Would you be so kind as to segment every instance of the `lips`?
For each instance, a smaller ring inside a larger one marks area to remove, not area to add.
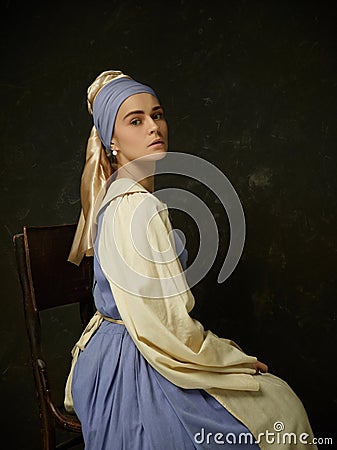
[[[160,139],[156,139],[148,146],[152,146],[160,144],[164,144],[164,141]]]

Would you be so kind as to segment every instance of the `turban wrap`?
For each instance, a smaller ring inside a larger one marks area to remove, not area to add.
[[[158,98],[153,89],[134,80],[120,71],[105,71],[99,75],[89,87],[87,91],[87,103],[89,112],[93,115],[94,126],[91,131],[87,144],[85,165],[82,173],[80,194],[82,207],[74,239],[68,259],[72,263],[79,265],[84,255],[93,256],[93,245],[97,211],[106,191],[107,182],[115,170],[109,160],[107,154],[110,150],[116,117],[121,104],[130,96],[141,93],[148,93]]]

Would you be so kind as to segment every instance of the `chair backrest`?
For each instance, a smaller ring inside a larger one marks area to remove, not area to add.
[[[18,270],[23,294],[25,318],[31,353],[33,371],[40,413],[43,442],[43,448],[53,448],[55,441],[55,423],[68,430],[80,432],[81,428],[76,417],[70,417],[61,412],[58,407],[54,404],[48,380],[47,367],[42,350],[39,311],[75,303],[80,303],[80,317],[84,328],[94,313],[94,305],[92,293],[93,257],[85,257],[79,267],[67,261],[68,256],[76,229],[76,224],[64,225],[33,227],[24,227],[23,233],[17,234],[13,237],[16,253]]]
[[[41,310],[53,307],[74,303],[83,303],[92,301],[92,258],[84,258],[81,265],[78,267],[67,261],[68,256],[76,228],[76,225],[65,225],[38,227],[24,227],[24,243],[28,274],[31,286],[34,290],[32,294],[37,310]]]

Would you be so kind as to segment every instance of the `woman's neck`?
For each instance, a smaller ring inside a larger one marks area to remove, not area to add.
[[[137,182],[150,192],[153,193],[154,189],[154,179],[155,165],[155,161],[150,161],[152,162],[140,163],[138,162],[133,164],[129,163],[125,165],[118,167],[118,173],[115,179],[122,178],[128,178],[132,179]]]
[[[153,193],[154,189],[154,176],[152,175],[138,182],[145,188],[145,189],[152,193]]]

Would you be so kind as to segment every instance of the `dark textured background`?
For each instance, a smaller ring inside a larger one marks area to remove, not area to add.
[[[194,315],[217,334],[234,339],[248,352],[268,363],[272,372],[285,378],[303,400],[317,436],[335,436],[337,403],[335,366],[336,350],[336,153],[337,131],[336,2],[318,1],[164,1],[129,1],[120,2],[1,2],[1,148],[0,152],[2,313],[0,326],[1,360],[2,441],[7,449],[39,449],[39,425],[23,316],[21,295],[11,238],[24,225],[54,224],[76,222],[79,212],[79,184],[91,119],[86,110],[86,88],[102,70],[119,69],[156,88],[165,107],[170,128],[170,150],[186,152],[203,157],[221,169],[237,190],[245,212],[247,227],[246,243],[242,257],[233,275],[222,285],[215,283],[225,253],[228,234],[226,215],[213,197],[193,181],[170,179],[184,187],[193,189],[211,205],[220,228],[222,246],[212,271],[194,290],[197,302]],[[69,360],[60,346],[70,349],[78,333],[71,310],[44,314],[51,368],[55,369],[55,389],[61,399],[63,382]],[[190,224],[191,237],[187,244],[192,256],[198,243]],[[173,212],[177,225],[184,227],[184,218]]]

